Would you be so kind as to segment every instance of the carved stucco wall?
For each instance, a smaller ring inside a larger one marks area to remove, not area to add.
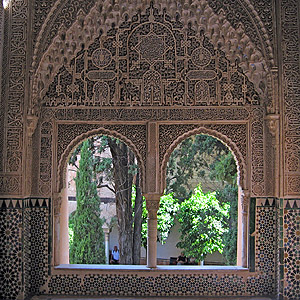
[[[184,127],[194,130],[203,128],[215,130],[225,135],[239,151],[248,168],[253,196],[273,195],[276,187],[271,188],[270,174],[274,177],[278,148],[268,151],[276,143],[276,132],[273,137],[268,133],[271,122],[267,121],[268,128],[263,127],[266,113],[276,116],[281,112],[281,152],[284,157],[281,170],[283,179],[281,196],[300,198],[299,110],[299,2],[281,0],[276,8],[273,1],[248,0],[235,2],[218,0],[196,1],[155,1],[154,6],[161,15],[165,7],[173,26],[167,28],[174,32],[193,30],[198,34],[202,29],[204,38],[193,49],[195,55],[208,53],[203,48],[211,52],[212,59],[224,55],[232,76],[239,74],[246,84],[258,95],[259,103],[248,103],[247,97],[239,104],[233,101],[230,105],[219,107],[220,103],[207,102],[207,85],[199,83],[198,90],[202,92],[200,99],[201,107],[175,107],[155,106],[115,109],[111,107],[91,107],[89,102],[83,110],[73,105],[50,107],[44,104],[52,83],[58,80],[60,68],[64,66],[74,80],[78,73],[72,60],[79,60],[78,54],[82,49],[87,52],[103,30],[101,36],[113,35],[112,27],[116,29],[132,20],[139,10],[144,14],[150,2],[130,1],[119,2],[101,1],[35,1],[29,4],[24,0],[13,0],[4,15],[6,35],[0,39],[3,44],[3,71],[0,111],[0,192],[5,195],[21,196],[25,194],[24,186],[26,151],[22,141],[27,139],[27,128],[34,131],[35,126],[34,115],[40,118],[33,140],[36,177],[31,190],[37,195],[51,195],[53,181],[60,159],[58,142],[63,141],[65,135],[57,136],[59,128],[72,127],[69,123],[75,121],[87,127],[82,133],[97,129],[95,123],[101,121],[112,131],[115,123],[137,121],[143,127],[149,121],[163,121],[185,123],[175,126],[175,130],[171,132],[175,139],[166,141],[171,145]],[[282,252],[287,256],[281,264],[289,271],[282,271],[283,281],[281,294],[286,297],[297,297],[297,270],[292,257],[299,255],[298,243],[291,249],[284,241],[284,236],[294,238],[293,226],[282,230]],[[198,68],[207,73],[201,80],[205,83],[212,70],[222,70],[222,64],[211,65],[211,61],[207,64],[198,63]],[[299,211],[295,205],[293,211],[287,209],[282,217],[284,223],[295,224]],[[195,71],[189,63],[188,55],[181,55],[181,61],[187,62],[183,69],[188,72]],[[277,36],[274,16],[277,10],[277,21],[282,38],[281,45],[277,44]],[[102,66],[98,59],[98,66],[92,66],[98,75],[103,68],[110,72],[110,64]],[[278,102],[277,82],[279,77],[282,97],[281,107]],[[230,136],[229,132],[239,132],[243,125],[247,132],[242,131],[239,137]],[[109,49],[107,44],[100,46],[99,40],[99,54],[105,54],[101,48]],[[141,142],[134,143],[142,158]],[[156,73],[152,72],[151,84],[157,82]],[[137,50],[142,51],[142,39],[135,46]],[[99,85],[94,91],[104,90],[105,84]],[[216,85],[224,87],[224,83],[214,79]],[[180,46],[187,50],[186,38]],[[26,220],[30,219],[29,207],[25,214]],[[31,9],[32,24],[29,20],[29,5]],[[160,124],[162,129],[172,124]],[[201,106],[214,103],[215,107]],[[17,260],[17,254],[11,253],[12,257]],[[281,50],[278,59],[276,48]],[[194,72],[198,81],[200,75]],[[164,150],[158,155],[164,157]],[[229,92],[233,86],[227,85]],[[208,84],[211,96],[212,87]],[[274,152],[273,158],[267,156]],[[32,28],[28,36],[28,28]],[[113,61],[117,55],[112,55]],[[184,86],[188,92],[189,86]],[[30,81],[26,74],[30,74]]]
[[[240,149],[244,154],[243,160],[248,163],[250,159],[249,154],[254,158],[252,168],[252,187],[253,195],[265,195],[263,128],[264,107],[271,108],[270,104],[266,72],[268,67],[262,54],[265,44],[258,47],[241,31],[236,21],[232,20],[232,25],[224,18],[225,12],[220,10],[219,4],[211,8],[205,0],[192,4],[190,11],[185,5],[176,4],[177,16],[171,8],[170,13],[176,16],[172,19],[164,10],[165,4],[154,6],[142,5],[143,13],[134,15],[132,4],[128,3],[127,15],[122,18],[117,17],[126,8],[115,6],[115,24],[109,29],[110,20],[100,27],[106,17],[98,3],[86,15],[81,10],[75,22],[68,22],[69,28],[63,26],[55,38],[47,40],[48,49],[42,57],[36,52],[32,66],[36,69],[32,84],[33,92],[32,113],[41,112],[41,119],[63,122],[68,120],[77,121],[106,121],[110,123],[116,121],[157,121],[162,120],[175,121],[225,121],[240,120],[247,121],[251,124],[248,129],[251,133],[243,143],[253,142],[252,152]],[[43,172],[51,172],[51,155],[44,156],[40,170],[39,191],[43,191],[43,195],[49,195],[51,183],[50,176],[44,176]],[[41,135],[41,154],[51,138]],[[80,35],[75,41],[76,32],[84,28],[86,35]],[[206,109],[202,106],[223,106],[222,110],[212,108]],[[85,45],[81,50],[76,50],[80,45]],[[154,40],[159,47],[152,47]],[[61,47],[66,48],[58,53]],[[56,157],[57,165],[60,157]],[[114,110],[109,107],[119,108]],[[266,44],[270,43],[266,38]]]
[[[189,23],[196,31],[203,30],[206,41],[213,43],[220,53],[225,53],[227,62],[233,76],[239,72],[244,73],[247,87],[252,82],[261,99],[268,107],[272,107],[271,95],[269,91],[272,87],[266,80],[267,71],[273,62],[271,42],[261,20],[262,14],[258,15],[250,3],[238,6],[243,16],[239,23],[232,11],[238,9],[227,3],[222,6],[219,2],[196,1],[192,3],[163,3],[157,4],[160,12],[167,7],[171,18],[180,26],[186,30],[192,32]],[[124,10],[128,13],[127,21],[139,9],[135,3],[120,4],[98,3],[93,7],[91,2],[87,5],[81,5],[78,1],[73,4],[66,5],[65,1],[58,1],[51,7],[51,1],[46,4],[41,1],[36,1],[32,27],[33,33],[34,58],[32,64],[33,80],[30,107],[28,111],[29,115],[38,113],[42,94],[37,91],[41,90],[45,92],[52,81],[59,65],[68,64],[72,56],[81,45],[84,39],[85,47],[93,42],[100,28],[105,33],[115,20],[115,25],[124,24]],[[3,139],[5,143],[1,152],[6,163],[3,168],[6,174],[2,179],[2,189],[5,194],[21,194],[21,176],[23,128],[20,117],[25,113],[24,106],[27,101],[21,101],[19,106],[15,100],[13,107],[9,106],[9,91],[6,90],[8,101],[5,108],[9,108],[10,113],[6,115],[8,125],[5,129]],[[15,63],[17,70],[25,69],[26,37],[26,31],[17,38],[19,52],[16,59],[11,58],[18,51],[8,51],[7,60],[10,66]],[[213,72],[206,70],[200,74],[194,71],[188,75],[201,80],[197,87],[204,99],[208,88],[211,93],[212,86],[207,86],[205,79],[210,76],[215,76]],[[23,31],[27,27],[26,13],[27,6],[19,2],[12,2],[11,11],[18,12],[16,23],[21,25]],[[11,92],[19,99],[25,97],[24,84],[24,72],[10,73],[13,77],[17,73],[18,88],[11,88]],[[253,41],[242,31],[244,25],[250,28],[249,23],[259,21],[260,26],[256,26],[247,33]],[[79,29],[84,27],[85,34],[69,41]],[[234,61],[238,57],[240,70],[234,72]],[[242,101],[241,104],[250,98],[245,94],[244,100],[233,99],[233,101]],[[96,17],[100,25],[94,24],[92,16]],[[103,84],[98,84],[97,89],[103,92]],[[5,76],[5,80],[15,83],[14,77],[10,79]],[[207,104],[214,103],[213,92],[210,100]],[[152,79],[155,81],[155,73],[151,73]],[[227,83],[229,91],[234,88]],[[232,102],[230,93],[228,93],[229,102]],[[146,3],[139,8],[145,10]],[[267,56],[271,60],[266,60],[263,55]],[[49,12],[49,16],[45,17],[45,12]],[[182,39],[183,47],[187,47]],[[44,81],[39,77],[42,73]],[[202,67],[201,62],[198,62],[198,66]],[[63,25],[58,30],[58,24]],[[23,45],[24,51],[19,48]],[[195,50],[194,57],[198,54]],[[223,87],[222,83],[217,85]],[[13,34],[12,30],[7,30]],[[57,33],[56,38],[53,33]],[[22,22],[20,18],[24,18]],[[65,49],[61,49],[62,45]]]

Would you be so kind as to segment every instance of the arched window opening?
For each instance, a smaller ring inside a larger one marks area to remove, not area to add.
[[[157,247],[158,259],[168,257],[171,264],[189,264],[222,265],[237,265],[238,215],[238,200],[237,167],[235,159],[229,148],[219,140],[209,135],[199,134],[187,138],[174,149],[169,159],[166,172],[166,183],[165,196],[161,198],[160,207],[158,214],[158,234],[160,242]]]
[[[145,263],[145,258],[141,257],[142,243],[141,233],[143,220],[143,198],[141,192],[140,172],[136,157],[127,145],[120,140],[106,135],[94,136],[84,141],[74,149],[68,161],[66,181],[67,181],[67,196],[65,200],[65,214],[68,218],[68,234],[61,234],[64,256],[61,255],[60,264],[114,264],[135,265]]]

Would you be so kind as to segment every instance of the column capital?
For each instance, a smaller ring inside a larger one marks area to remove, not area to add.
[[[250,201],[250,191],[248,190],[242,190],[241,196],[242,212],[244,214],[248,214],[248,210]]]
[[[265,119],[267,123],[268,128],[272,136],[276,138],[279,133],[279,124],[280,116],[277,114],[268,114],[265,118]]]
[[[33,135],[36,129],[38,121],[38,117],[34,115],[27,115],[27,132],[28,138],[32,138]]]
[[[62,193],[60,192],[58,193],[53,193],[53,198],[54,214],[55,216],[59,216],[60,215],[60,211],[62,202]]]
[[[161,195],[160,193],[148,193],[143,195],[146,199],[146,206],[148,213],[148,214],[150,218],[154,218],[158,217],[156,215],[159,208],[160,199]]]

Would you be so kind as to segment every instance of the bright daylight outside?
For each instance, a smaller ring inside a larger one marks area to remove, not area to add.
[[[157,265],[236,265],[237,247],[237,201],[238,195],[236,162],[230,150],[217,139],[207,135],[195,135],[186,139],[177,146],[170,156],[167,168],[165,194],[161,197],[158,211]],[[74,151],[70,157],[67,171],[68,185],[69,247],[69,264],[98,264],[145,265],[147,252],[147,217],[146,202],[142,195],[139,165],[136,158],[128,146],[118,139],[107,136],[94,136],[80,144]]]

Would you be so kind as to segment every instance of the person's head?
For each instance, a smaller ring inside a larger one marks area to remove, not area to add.
[[[181,256],[184,256],[184,252],[181,252]]]
[[[116,246],[114,246],[114,251],[117,251],[118,249],[118,247]]]

